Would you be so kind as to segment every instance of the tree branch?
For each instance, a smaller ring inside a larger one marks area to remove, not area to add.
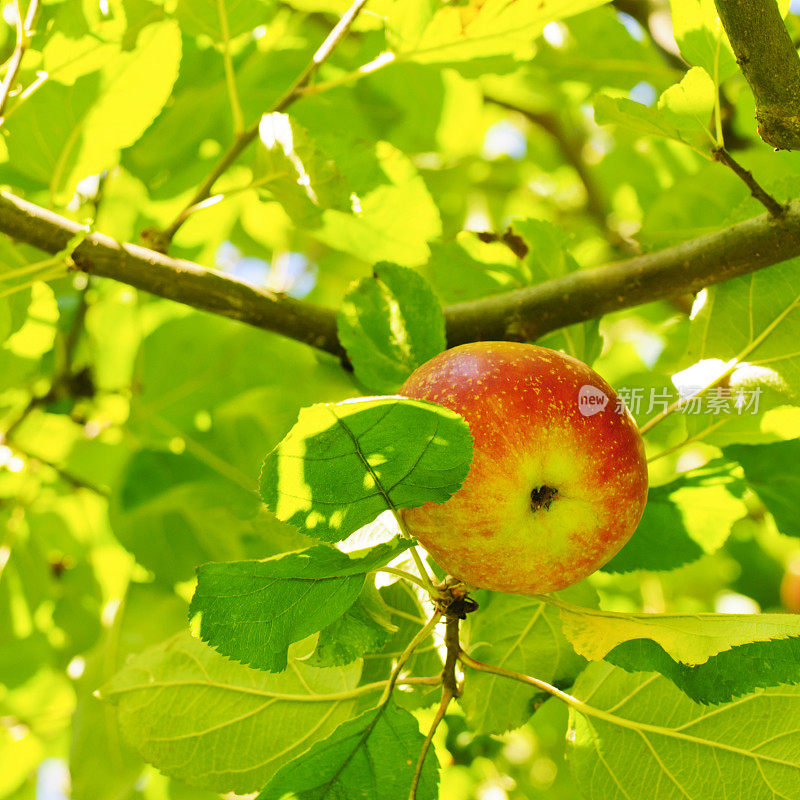
[[[113,279],[159,296],[284,335],[338,356],[344,353],[337,339],[335,311],[251,286],[216,270],[205,268],[192,262],[171,258],[135,244],[122,244],[102,234],[88,234],[71,256],[77,268],[89,274]],[[81,225],[0,190],[0,231],[15,239],[50,253],[60,252],[77,232],[84,229]]]
[[[634,257],[603,266],[574,272],[537,285],[477,300],[449,306],[446,310],[448,342],[451,346],[471,341],[508,339],[533,340],[550,331],[608,313],[687,292],[695,292],[706,286],[734,278],[800,255],[800,202],[793,201],[783,216],[777,219],[766,213],[715,232],[663,250]]]
[[[700,289],[800,255],[800,202],[794,200],[778,219],[767,213],[664,250],[572,273],[533,286],[446,307],[445,312],[449,346],[480,340],[533,340],[553,330],[614,311]],[[72,258],[78,269],[97,276],[110,278],[171,300],[275,332],[341,357],[344,351],[337,338],[335,310],[255,288],[225,274],[188,261],[173,259],[134,244],[121,244],[102,234],[92,233],[74,250]],[[83,226],[6,192],[0,190],[0,232],[52,254],[61,251]]]
[[[800,149],[800,60],[782,19],[775,0],[715,0],[716,8],[744,76],[752,90],[756,101],[756,113],[761,139],[778,149]]]

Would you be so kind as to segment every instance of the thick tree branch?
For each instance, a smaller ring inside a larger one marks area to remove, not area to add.
[[[766,213],[715,232],[663,250],[634,257],[599,267],[577,271],[537,285],[482,299],[450,306],[446,309],[448,342],[452,345],[478,340],[508,339],[533,340],[550,331],[614,311],[688,292],[695,292],[705,286],[734,278],[800,255],[800,202],[792,201],[784,215],[777,219]]]
[[[775,0],[715,0],[717,10],[743,74],[753,92],[756,102],[756,113],[761,139],[778,149],[800,149],[800,60],[782,19]]]
[[[619,310],[701,288],[745,274],[800,255],[800,201],[793,201],[778,219],[766,213],[721,230],[660,251],[568,274],[541,284],[469,302],[448,306],[445,310],[449,346],[477,340],[533,340],[553,330]],[[338,356],[344,354],[336,333],[336,311],[250,286],[220,272],[183,260],[173,259],[136,245],[119,243],[103,234],[89,234],[71,256],[77,267],[90,274],[117,280],[158,296],[270,330]],[[61,251],[82,226],[6,192],[0,192],[0,232],[52,254]]]
[[[87,236],[71,255],[77,268],[87,273],[116,280],[159,296],[282,334],[338,356],[344,354],[337,337],[335,311],[256,288],[215,270],[205,268],[192,262],[171,258],[135,244],[122,244],[102,234],[96,233]],[[0,192],[0,231],[15,239],[50,253],[56,253],[64,249],[69,241],[82,227],[78,224],[5,192]]]

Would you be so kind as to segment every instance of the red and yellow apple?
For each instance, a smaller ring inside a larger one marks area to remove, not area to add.
[[[469,474],[460,489],[443,504],[430,503],[402,512],[406,527],[444,569],[470,586],[523,594],[534,594],[555,591],[581,580],[607,562],[629,539],[642,516],[647,496],[647,471],[642,440],[632,417],[617,401],[616,392],[593,370],[573,357],[539,346],[508,342],[479,342],[448,349],[416,369],[399,390],[402,396],[435,402],[456,411],[466,419],[474,439],[474,455]]]

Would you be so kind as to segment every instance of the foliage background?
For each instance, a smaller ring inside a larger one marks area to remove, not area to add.
[[[216,795],[160,775],[121,740],[114,709],[94,696],[131,655],[185,628],[197,564],[265,556],[312,543],[265,511],[253,494],[263,457],[294,422],[301,406],[362,394],[363,385],[334,359],[290,340],[145,295],[121,284],[67,272],[62,261],[42,263],[41,252],[3,238],[0,242],[0,429],[6,431],[0,461],[0,798],[199,800]],[[252,146],[218,184],[226,199],[191,216],[175,237],[171,252],[263,287],[338,308],[349,284],[383,261],[420,270],[443,305],[480,297],[623,257],[636,248],[658,249],[723,227],[762,211],[735,175],[709,159],[703,133],[712,113],[702,100],[680,139],[647,135],[619,112],[619,97],[652,105],[687,69],[670,37],[669,7],[581,2],[581,14],[537,28],[449,45],[446,34],[420,23],[436,4],[374,0],[291,112],[295,146],[310,132],[304,162],[318,195],[312,203],[277,150]],[[229,35],[222,33],[217,3],[69,0],[44,3],[19,78],[33,92],[8,104],[0,144],[0,183],[121,241],[137,241],[143,229],[162,229],[176,217],[240,127],[256,122],[301,72],[346,5],[335,0],[294,0],[285,3],[224,1]],[[675,417],[648,436],[649,453],[656,454],[699,432],[698,440],[653,462],[650,528],[665,547],[656,569],[592,576],[604,608],[621,611],[798,610],[800,600],[789,585],[798,554],[796,521],[745,488],[739,466],[720,479],[673,484],[677,474],[735,453],[720,447],[792,438],[800,433],[798,409],[780,398],[748,428],[705,430],[714,421]],[[768,272],[714,289],[717,306],[705,309],[705,335],[690,321],[687,297],[643,305],[542,339],[588,361],[615,386],[661,387],[699,358],[723,358],[743,323],[742,296],[754,296],[766,315],[798,287],[791,263],[784,273]],[[457,709],[449,714],[436,742],[443,765],[441,798],[575,798],[579,792],[563,760],[566,711],[550,699],[525,726],[505,735],[475,734]],[[795,153],[773,152],[755,134],[753,98],[724,46],[714,57],[724,97],[720,117],[728,147],[781,202],[798,193],[800,161]],[[674,0],[675,32],[689,61],[703,66],[710,30],[708,3]],[[480,233],[502,234],[510,224],[530,249],[525,259]],[[350,73],[391,49],[396,61],[354,78]],[[488,25],[474,6],[452,5],[463,24]],[[14,25],[0,28],[0,58],[14,51]],[[788,329],[777,334],[776,352],[789,353],[797,337]],[[796,480],[797,462],[789,457],[773,472]],[[787,27],[796,35],[799,19],[790,13]]]

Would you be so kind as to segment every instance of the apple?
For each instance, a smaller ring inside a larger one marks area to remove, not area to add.
[[[460,489],[443,504],[431,503],[401,512],[408,531],[424,546],[441,567],[470,586],[527,595],[555,591],[585,578],[616,554],[635,531],[645,507],[648,483],[643,443],[635,422],[607,383],[587,365],[563,353],[535,345],[510,342],[478,342],[451,348],[417,368],[404,383],[399,394],[444,405],[465,417],[474,439],[474,455],[469,474]]]

